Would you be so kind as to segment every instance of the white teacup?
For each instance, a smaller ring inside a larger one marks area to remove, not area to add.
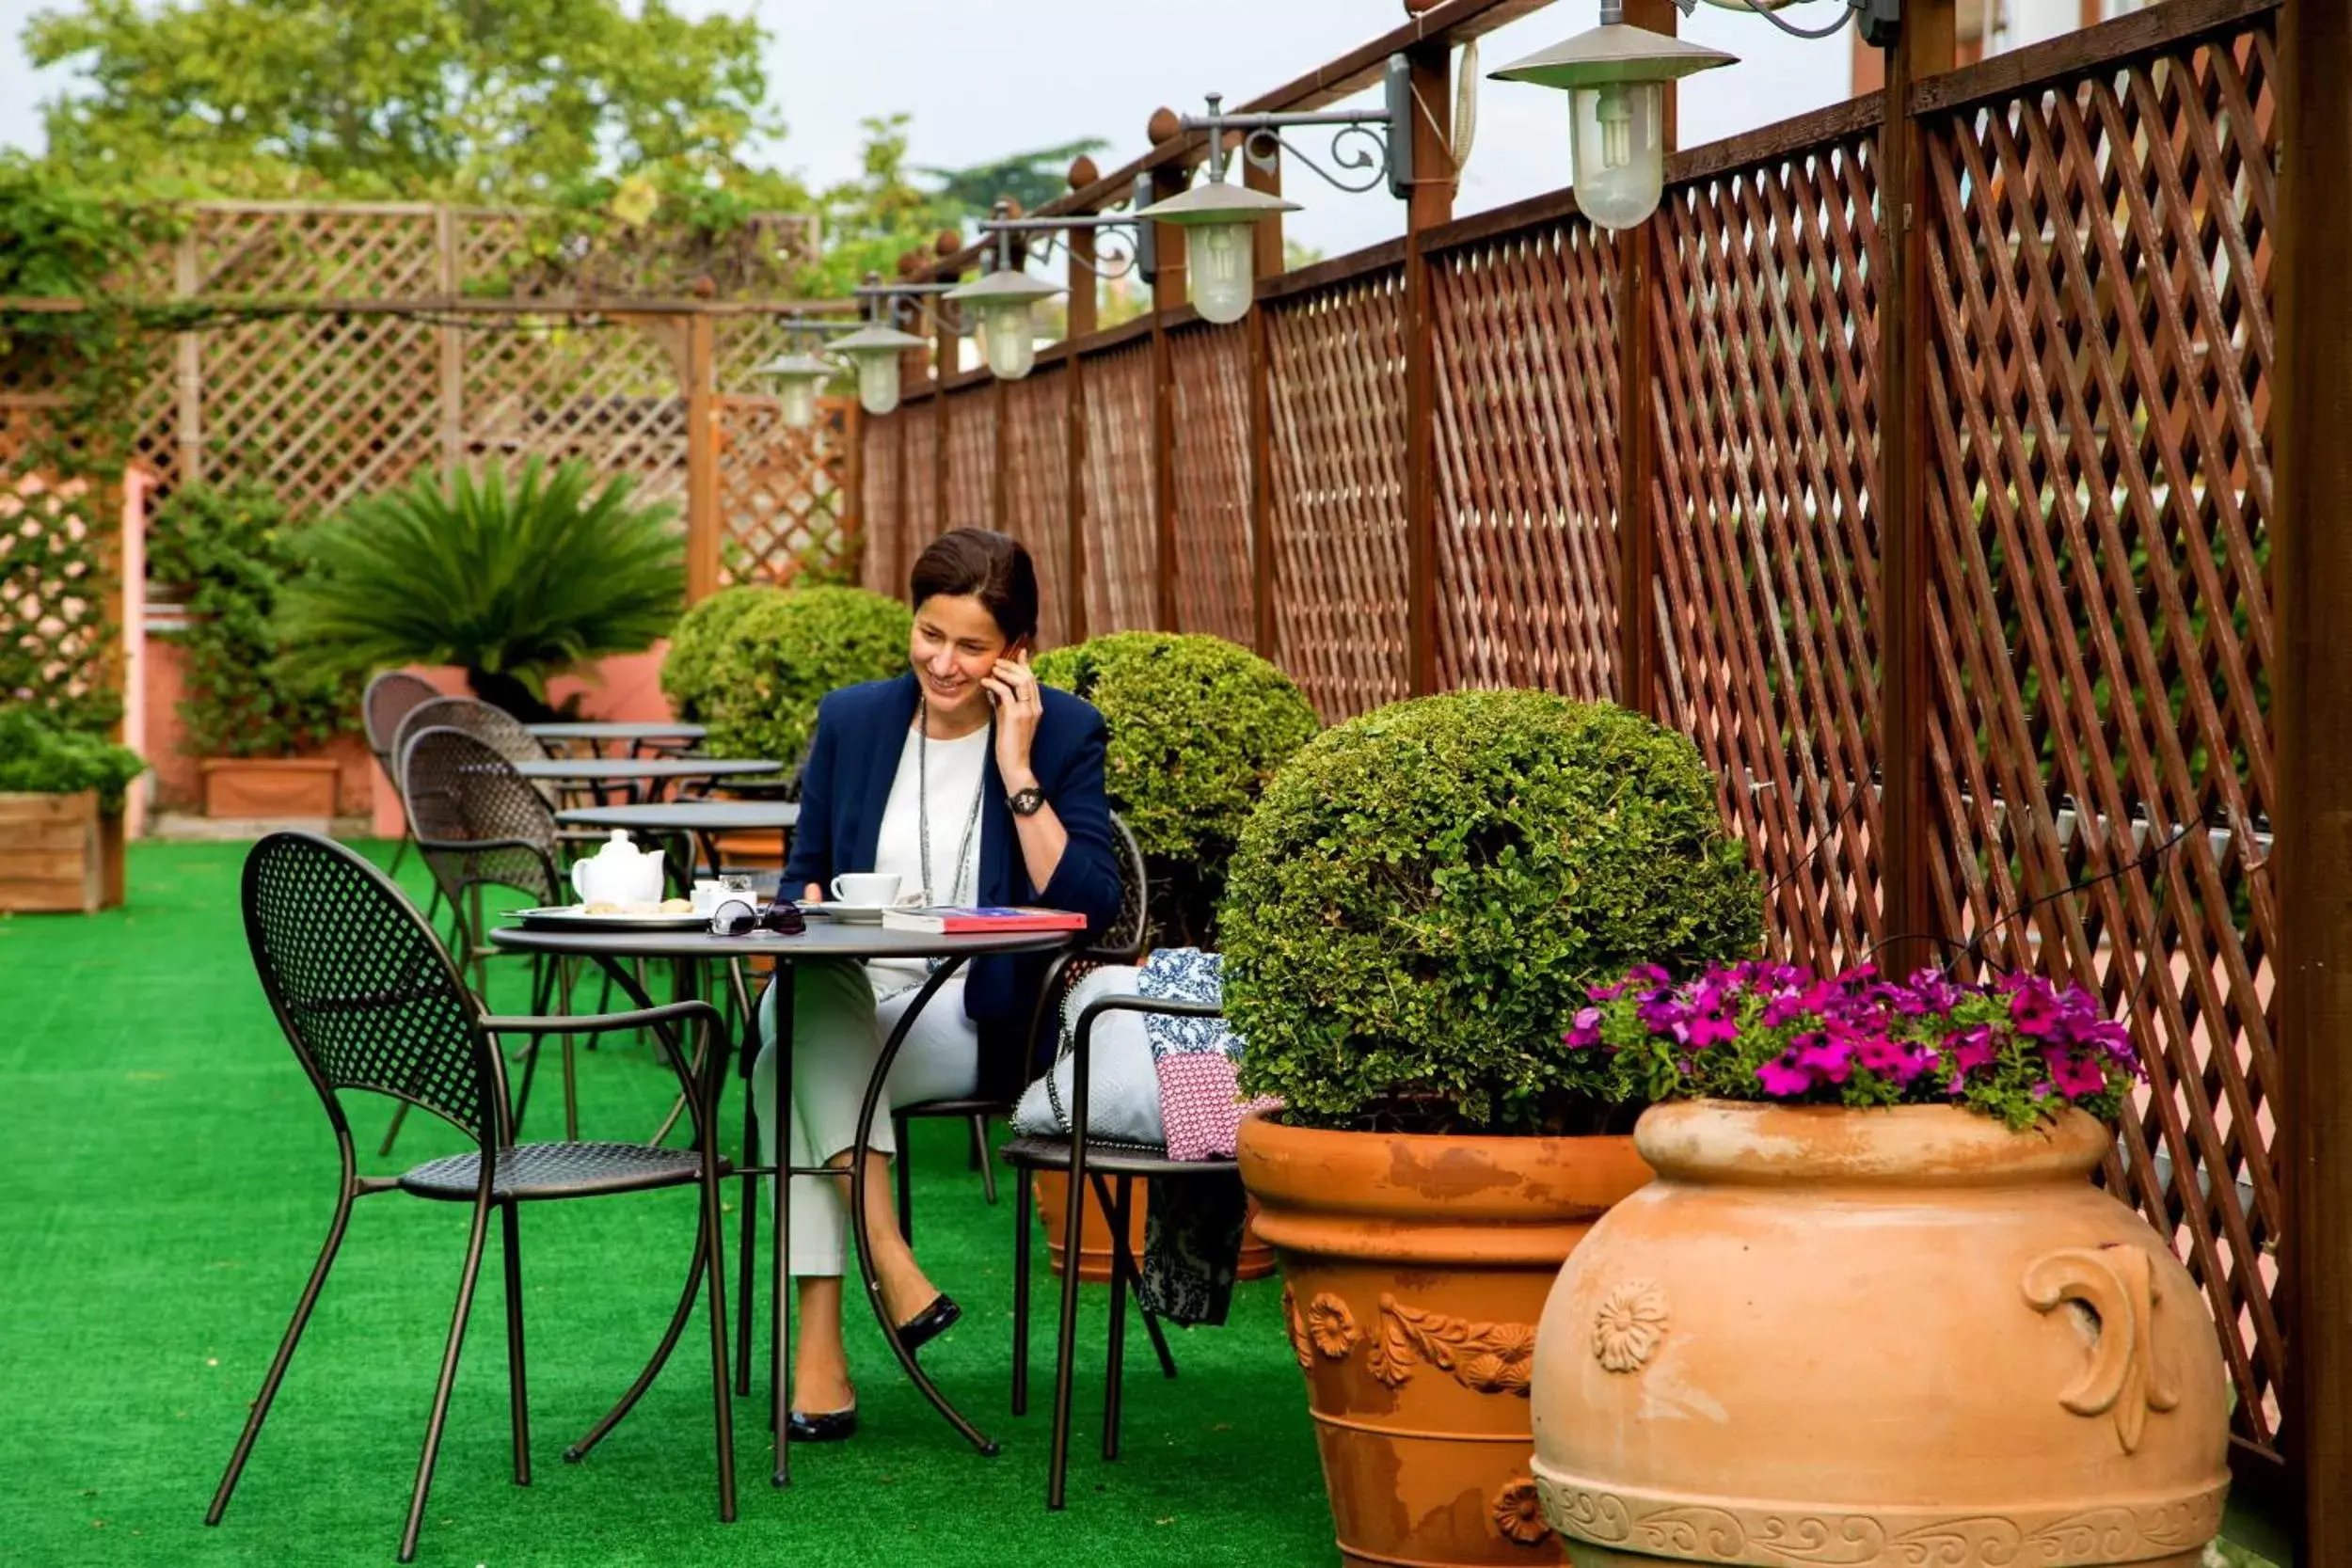
[[[870,873],[840,874],[832,880],[831,891],[834,900],[847,904],[879,906],[896,903],[902,879],[898,874]]]
[[[707,920],[728,894],[727,886],[714,879],[703,879],[695,881],[691,891],[691,898],[693,913]]]

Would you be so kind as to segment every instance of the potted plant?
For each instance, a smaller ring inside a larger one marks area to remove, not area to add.
[[[1677,983],[1654,967],[1596,989],[1569,1022],[1565,1044],[1657,1104],[1641,1117],[1635,1142],[1659,1180],[1609,1213],[1565,1264],[1546,1308],[1534,1355],[1535,1471],[1544,1510],[1581,1566],[1645,1559],[1785,1565],[1806,1542],[1837,1564],[2194,1562],[2218,1529],[2227,1486],[2229,1384],[2201,1292],[2164,1242],[2131,1210],[2090,1183],[2138,1068],[2128,1033],[2091,993],[2023,974],[1962,985],[1931,971],[1890,984],[1866,967],[1829,978],[1753,959]]]
[[[179,704],[186,749],[200,758],[205,815],[229,818],[326,818],[337,811],[339,761],[319,753],[334,737],[356,729],[360,688],[354,678],[304,657],[287,657],[271,621],[287,582],[300,568],[283,503],[264,486],[245,484],[222,490],[195,484],[176,491],[155,515],[149,576],[177,592],[188,621],[181,641],[187,697]]]
[[[23,704],[0,706],[0,911],[94,911],[123,902],[125,876],[122,811],[124,790],[146,768],[132,750],[69,727],[34,706]]]
[[[1311,1404],[1340,1546],[1348,1562],[1557,1562],[1560,1548],[1537,1512],[1530,1473],[1529,1367],[1538,1312],[1561,1264],[1599,1214],[1647,1180],[1612,1065],[1563,1046],[1559,1028],[1591,984],[1647,957],[1686,971],[1753,947],[1760,934],[1760,884],[1719,818],[1715,785],[1691,741],[1624,710],[1531,691],[1463,692],[1395,705],[1326,731],[1284,766],[1243,832],[1220,913],[1230,1019],[1246,1041],[1242,1091],[1282,1098],[1284,1111],[1243,1122],[1238,1161],[1287,1282],[1285,1311]]]
[[[336,516],[304,531],[298,541],[308,570],[288,584],[278,619],[280,635],[319,667],[359,675],[409,664],[460,666],[474,695],[531,722],[559,716],[547,701],[547,679],[610,655],[644,651],[668,631],[685,593],[684,550],[668,504],[633,505],[634,478],[616,474],[597,488],[587,467],[573,460],[549,470],[534,456],[511,480],[500,469],[420,476],[405,488],[354,501]]]
[[[825,695],[840,686],[891,677],[907,669],[912,612],[897,599],[858,588],[822,585],[790,589],[748,586],[727,589],[704,599],[678,620],[661,672],[661,688],[682,717],[708,725],[707,746],[723,755],[775,759],[790,766],[802,757],[814,732],[817,706]]]
[[[1248,649],[1214,635],[1117,632],[1041,655],[1034,663],[1039,679],[1087,699],[1104,715],[1108,735],[1104,769],[1107,799],[1136,836],[1149,869],[1155,935],[1167,944],[1216,947],[1215,911],[1241,831],[1275,772],[1322,727],[1301,689],[1275,665]],[[1111,1242],[1107,1220],[1089,1192],[1081,1241],[1082,1277],[1099,1282],[1109,1278]],[[1060,1173],[1043,1172],[1036,1180],[1052,1272],[1062,1269],[1064,1212]],[[1274,1260],[1253,1227],[1246,1231],[1239,1278],[1258,1278],[1273,1272]],[[1150,1199],[1150,1182],[1132,1207],[1133,1244],[1140,1255]]]

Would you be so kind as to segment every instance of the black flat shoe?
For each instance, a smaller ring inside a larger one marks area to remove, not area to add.
[[[858,1424],[858,1410],[854,1405],[844,1410],[810,1415],[795,1410],[787,1414],[787,1439],[793,1443],[824,1443],[845,1441],[855,1433]]]
[[[944,1292],[934,1298],[930,1305],[914,1317],[898,1325],[898,1339],[910,1354],[961,1321],[961,1307]]]

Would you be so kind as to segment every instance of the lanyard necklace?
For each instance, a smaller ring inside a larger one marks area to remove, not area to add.
[[[918,829],[925,901],[936,903],[953,900],[968,865],[982,797],[986,790],[985,761],[979,784],[975,789],[955,863],[954,882],[942,894],[932,880],[930,837],[929,830],[928,753],[928,705],[920,705],[917,715],[918,797]]]

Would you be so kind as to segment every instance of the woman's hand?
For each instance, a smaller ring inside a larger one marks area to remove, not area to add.
[[[1004,787],[1009,793],[1035,786],[1038,781],[1031,768],[1031,750],[1042,709],[1037,679],[1029,668],[1025,649],[1011,658],[998,659],[991,675],[983,680],[995,709],[995,757]]]

